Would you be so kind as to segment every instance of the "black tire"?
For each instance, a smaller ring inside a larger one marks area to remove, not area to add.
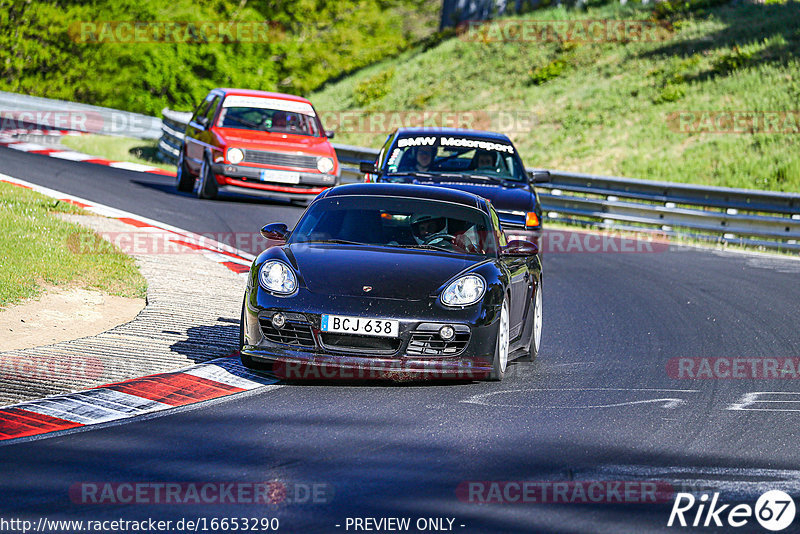
[[[216,181],[211,170],[211,166],[207,157],[204,157],[197,183],[195,187],[197,197],[201,199],[207,199],[212,200],[218,197],[218,189]]]
[[[184,148],[181,148],[177,164],[176,185],[177,190],[181,192],[192,192],[194,185],[195,177],[191,175],[185,162],[185,152]]]
[[[509,344],[509,308],[507,297],[503,302],[501,310],[500,322],[495,346],[495,352],[492,364],[492,370],[489,376],[489,381],[501,381],[504,377],[508,366]]]
[[[528,347],[523,357],[518,360],[530,362],[535,360],[540,349],[541,335],[542,305],[541,280],[540,280],[536,287],[536,293],[533,304],[533,308],[530,313],[530,319],[531,323],[530,330],[530,337]],[[537,320],[539,323],[539,338],[537,342]]]

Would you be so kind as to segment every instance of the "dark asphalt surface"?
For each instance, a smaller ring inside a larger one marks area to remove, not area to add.
[[[718,489],[722,502],[754,502],[767,489],[783,489],[800,498],[800,389],[796,380],[678,380],[667,375],[667,361],[679,357],[800,357],[800,261],[676,247],[656,253],[553,253],[544,256],[544,329],[541,352],[536,362],[514,364],[503,383],[433,383],[429,385],[345,384],[289,385],[194,406],[155,417],[33,441],[0,446],[0,518],[98,519],[278,517],[283,532],[345,532],[347,517],[401,517],[453,519],[455,532],[586,532],[715,531],[711,528],[666,528],[673,498],[659,504],[601,503],[581,504],[477,504],[461,500],[455,488],[468,481],[662,481],[675,490]],[[0,172],[197,232],[250,232],[271,221],[295,222],[302,210],[279,202],[232,200],[211,203],[176,193],[169,178],[64,161],[0,148]],[[266,505],[86,505],[69,502],[69,488],[79,482],[257,482],[277,479],[296,489],[319,483],[327,490],[327,502]],[[736,532],[767,532],[752,519]],[[799,520],[783,532],[798,531]]]

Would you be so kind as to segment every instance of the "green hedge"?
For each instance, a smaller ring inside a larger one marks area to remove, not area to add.
[[[189,110],[211,88],[224,85],[305,94],[331,80],[402,51],[435,31],[438,5],[422,0],[307,0],[243,1],[175,0],[167,4],[159,0],[98,0],[89,4],[77,1],[0,0],[0,90],[82,102],[155,115],[165,106]],[[109,21],[173,21],[201,23],[206,21],[271,22],[268,42],[251,42],[153,43],[83,42],[80,22],[94,23],[98,31]]]

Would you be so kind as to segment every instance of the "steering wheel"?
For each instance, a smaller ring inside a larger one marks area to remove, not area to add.
[[[441,233],[435,234],[427,237],[423,240],[423,244],[428,245],[432,244],[438,241],[445,241],[450,244],[454,244],[455,236],[448,234]]]

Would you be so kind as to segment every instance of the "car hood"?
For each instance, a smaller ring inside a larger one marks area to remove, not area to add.
[[[297,243],[283,248],[287,257],[299,272],[309,290],[315,293],[333,296],[349,296],[409,300],[424,300],[434,293],[446,282],[461,272],[483,261],[483,257],[452,254],[426,250],[396,249],[381,247]],[[365,286],[372,287],[368,292],[364,290]]]
[[[301,135],[236,129],[232,128],[218,128],[217,133],[228,146],[247,149],[294,153],[301,152],[305,154],[320,156],[336,157],[333,149],[327,137],[316,137]]]
[[[524,212],[531,211],[535,204],[535,197],[528,183],[523,183],[504,186],[498,183],[486,181],[478,181],[466,179],[452,179],[431,180],[420,178],[412,178],[414,184],[440,186],[469,192],[489,200],[498,211],[517,211]]]

